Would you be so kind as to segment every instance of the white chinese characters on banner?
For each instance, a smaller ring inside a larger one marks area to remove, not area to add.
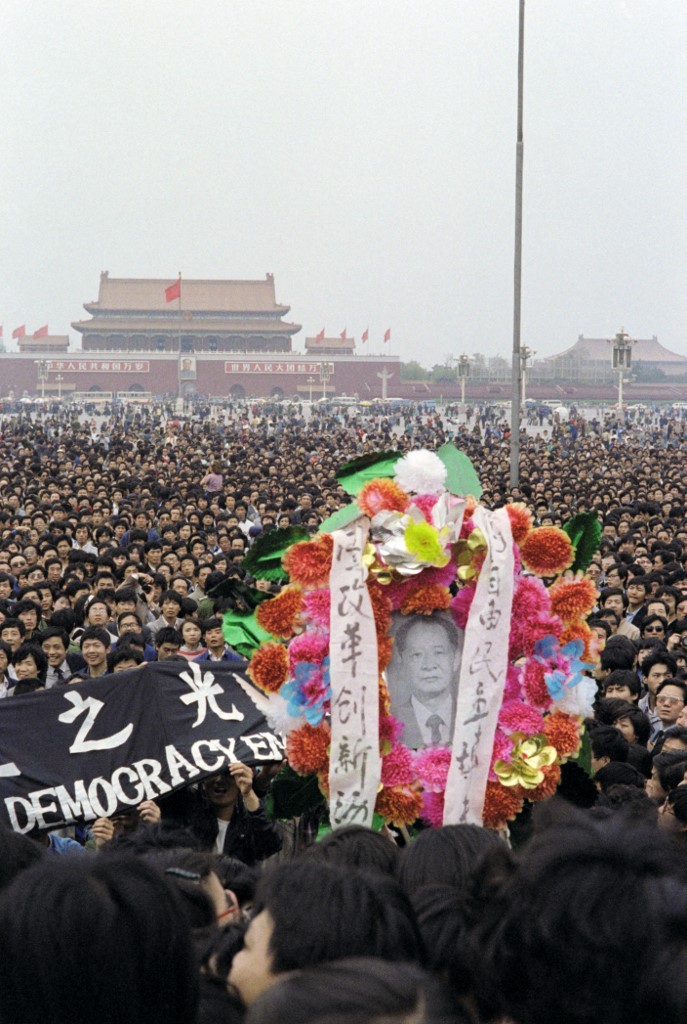
[[[487,540],[488,552],[481,570],[467,623],[460,676],[451,761],[445,794],[444,824],[469,823],[481,825],[485,794],[494,739],[508,668],[508,651],[513,592],[514,555],[510,522],[505,507],[492,513],[479,506],[473,514],[474,526],[481,530]]]
[[[371,826],[381,773],[381,759],[379,749],[378,661],[376,629],[362,562],[363,549],[367,540],[369,521],[363,517],[343,529],[333,532],[334,547],[330,578],[331,600],[330,629],[331,741],[329,781],[330,791],[330,821],[333,829],[352,824]]]

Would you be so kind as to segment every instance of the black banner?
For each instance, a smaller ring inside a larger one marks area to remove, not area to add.
[[[245,676],[220,663],[184,663],[172,661],[152,664],[78,684],[0,700],[0,819],[19,833],[88,821],[134,807],[144,800],[156,798],[221,771],[230,763],[238,760],[252,766],[283,758],[283,741],[268,726],[265,716],[266,699]]]

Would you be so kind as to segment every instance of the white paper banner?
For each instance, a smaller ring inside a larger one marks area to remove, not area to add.
[[[381,774],[381,759],[379,750],[378,657],[376,632],[370,597],[366,586],[362,557],[368,534],[369,520],[364,517],[331,534],[334,542],[330,587],[331,594],[330,635],[331,729],[332,733],[329,780],[330,790],[330,818],[332,829],[352,824],[371,826]]]
[[[481,570],[467,623],[460,675],[451,762],[445,794],[444,824],[469,823],[481,825],[485,793],[498,715],[501,706],[508,665],[508,649],[513,593],[514,556],[510,522],[505,507],[492,513],[479,506],[472,517],[475,527],[480,529],[487,540],[488,552]]]

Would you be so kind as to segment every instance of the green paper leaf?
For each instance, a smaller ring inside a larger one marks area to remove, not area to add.
[[[445,443],[436,453],[447,468],[446,488],[452,493],[461,496],[473,496],[476,500],[482,496],[482,488],[479,478],[472,462],[464,452],[460,451],[451,443]]]
[[[339,509],[329,517],[321,523],[318,529],[318,533],[331,533],[346,526],[362,515],[361,511],[355,502]]]
[[[374,479],[393,477],[396,464],[402,456],[400,452],[390,451],[369,454],[344,464],[336,475],[336,479],[346,492],[354,496],[358,495],[365,484]]]
[[[284,529],[275,528],[257,537],[245,556],[242,562],[243,569],[255,578],[267,579],[272,581],[288,579],[288,575],[281,565],[282,555],[295,543],[311,539],[308,531],[301,527],[295,526]]]
[[[578,513],[565,523],[562,528],[570,539],[575,551],[575,557],[571,568],[573,572],[585,571],[591,563],[592,559],[600,544],[602,533],[601,525],[595,513],[590,512],[586,513]]]
[[[271,785],[271,798],[274,817],[280,819],[290,819],[323,806],[325,802],[324,798],[319,788],[316,775],[302,776],[295,772],[289,765],[285,765],[273,781]]]
[[[242,615],[234,611],[229,610],[224,613],[222,626],[224,639],[241,655],[249,659],[253,651],[266,642],[278,642],[278,639],[270,634],[259,625],[254,614]]]
[[[591,778],[593,774],[591,762],[592,753],[591,740],[587,729],[585,726],[580,749],[576,757],[571,759],[575,761],[587,774]]]

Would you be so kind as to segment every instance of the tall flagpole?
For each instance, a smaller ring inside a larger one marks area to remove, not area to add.
[[[178,279],[179,283],[178,296],[178,353],[177,370],[178,396],[182,398],[181,375],[181,337],[182,317],[181,294],[181,272],[178,272]]]
[[[523,188],[523,156],[524,152],[523,131],[524,36],[525,0],[519,0],[518,88],[516,156],[515,234],[514,259],[514,299],[513,322],[512,377],[510,460],[510,486],[515,487],[519,485],[520,419],[522,380],[521,337],[521,289],[522,267],[522,210]]]

